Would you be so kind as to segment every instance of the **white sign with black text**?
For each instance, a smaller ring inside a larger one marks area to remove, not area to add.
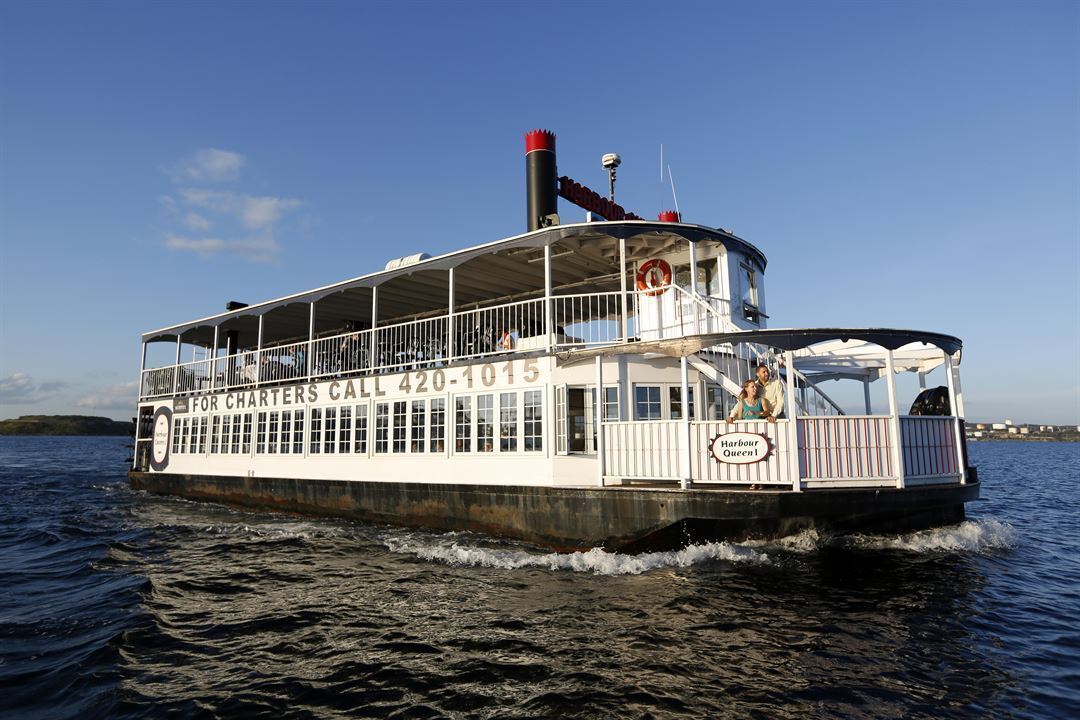
[[[718,435],[710,444],[711,454],[718,462],[733,464],[749,464],[759,462],[767,458],[771,450],[769,442],[765,435],[747,432],[731,432]]]

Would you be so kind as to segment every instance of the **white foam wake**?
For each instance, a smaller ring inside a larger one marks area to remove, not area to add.
[[[767,555],[755,549],[726,543],[710,543],[689,546],[678,551],[648,553],[637,555],[625,555],[594,548],[583,552],[538,554],[520,550],[488,548],[464,545],[458,542],[441,542],[427,538],[385,537],[382,542],[393,552],[414,555],[423,560],[441,562],[452,565],[511,569],[532,568],[589,573],[600,575],[636,575],[662,568],[687,567],[706,561],[715,560],[764,564],[770,562]]]
[[[924,530],[899,536],[854,536],[851,540],[855,547],[865,549],[876,549],[899,550],[921,553],[938,552],[966,552],[977,553],[1013,548],[1016,542],[1016,531],[1010,524],[994,519],[987,519],[976,521],[964,521],[958,525]]]

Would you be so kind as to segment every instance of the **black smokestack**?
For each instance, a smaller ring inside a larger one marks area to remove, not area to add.
[[[555,150],[555,134],[546,130],[532,130],[525,135],[526,147],[527,217],[527,229],[531,232],[547,225],[546,217],[557,213],[558,184]]]

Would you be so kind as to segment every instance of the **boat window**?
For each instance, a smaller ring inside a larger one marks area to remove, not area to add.
[[[682,419],[681,386],[669,386],[669,401],[670,411],[669,415],[670,419]],[[689,392],[689,415],[690,419],[696,418],[694,400],[694,389],[692,386],[688,388]]]
[[[752,265],[744,262],[740,264],[742,280],[742,295],[743,315],[745,320],[756,324],[760,323],[760,308],[757,277],[756,272]]]
[[[231,430],[232,426],[232,415],[226,415],[222,417],[222,438],[221,453],[226,454],[230,453]]]
[[[533,390],[524,392],[524,429],[523,438],[524,450],[528,452],[535,451],[542,451],[543,447],[542,436],[542,424],[543,406],[541,390]]]
[[[309,454],[320,454],[322,447],[322,411],[318,408],[311,408],[311,420],[309,444]]]
[[[728,417],[731,407],[728,399],[730,396],[723,388],[710,384],[707,388],[708,402],[706,408],[708,420],[723,420]]]
[[[477,452],[494,452],[494,395],[486,394],[477,397]]]
[[[303,453],[304,432],[305,418],[305,410],[301,409],[296,409],[294,413],[293,444],[293,453],[298,455]]]
[[[244,413],[243,418],[242,454],[250,454],[251,450],[252,430],[252,424],[253,420],[252,413]]]
[[[430,450],[434,453],[441,453],[445,452],[445,427],[446,421],[445,414],[446,400],[443,398],[431,399],[430,432]]]
[[[716,290],[712,287],[716,284],[715,275],[715,263],[702,261],[697,268],[697,289],[700,294],[713,294]],[[674,284],[685,289],[690,290],[690,265],[676,265],[673,270]]]
[[[278,450],[279,411],[271,411],[269,415],[268,429],[267,450],[269,454],[276,454]]]
[[[182,434],[182,419],[178,418],[174,418],[173,431],[172,452],[175,454],[180,454],[181,452],[180,446]]]
[[[411,419],[411,435],[410,452],[417,453],[424,453],[425,447],[426,401],[422,400],[412,400]]]
[[[210,450],[211,454],[218,454],[220,445],[221,417],[220,415],[215,415],[212,420],[211,441],[211,446]]]
[[[207,438],[209,418],[204,416],[199,419],[200,424],[199,433],[199,453],[202,454],[207,451]]]
[[[455,401],[456,412],[455,419],[455,452],[471,452],[471,430],[472,426],[471,417],[471,397],[457,397]]]
[[[517,406],[518,394],[514,392],[500,393],[500,452],[516,452],[518,448],[517,444],[518,428],[518,410]]]
[[[396,401],[393,405],[393,444],[392,448],[394,453],[402,453],[406,452],[407,422],[407,401]]]
[[[336,444],[337,412],[337,408],[330,407],[324,409],[324,423],[323,432],[324,436],[323,449],[325,454],[335,454]]]
[[[376,405],[375,424],[375,441],[374,452],[380,454],[384,454],[388,452],[389,448],[389,407],[388,403],[379,403]]]
[[[265,453],[266,450],[267,412],[258,412],[257,423],[256,447],[255,452],[259,454]]]
[[[567,387],[561,386],[557,388],[556,399],[556,450],[558,454],[565,454],[567,451],[567,424],[566,401]]]
[[[658,420],[662,418],[660,386],[634,385],[635,397],[635,420]]]
[[[291,426],[292,410],[286,410],[281,412],[280,454],[290,454],[292,440],[291,435]]]
[[[353,448],[353,453],[363,454],[367,454],[367,448],[368,438],[367,405],[355,405],[355,432]]]
[[[352,410],[351,406],[342,406],[339,410],[338,447],[338,452],[344,454],[350,452],[352,444]]]
[[[243,419],[244,416],[240,414],[233,414],[232,433],[232,437],[231,450],[232,454],[239,454],[241,451],[242,427]]]
[[[619,421],[620,417],[619,408],[619,388],[616,386],[604,386],[603,417],[604,421]]]

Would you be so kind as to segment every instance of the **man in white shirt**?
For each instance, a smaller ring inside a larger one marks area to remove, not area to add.
[[[780,379],[770,380],[770,371],[766,365],[761,364],[756,369],[757,382],[759,386],[759,393],[766,401],[772,417],[777,418],[781,416],[783,412],[785,389]]]

